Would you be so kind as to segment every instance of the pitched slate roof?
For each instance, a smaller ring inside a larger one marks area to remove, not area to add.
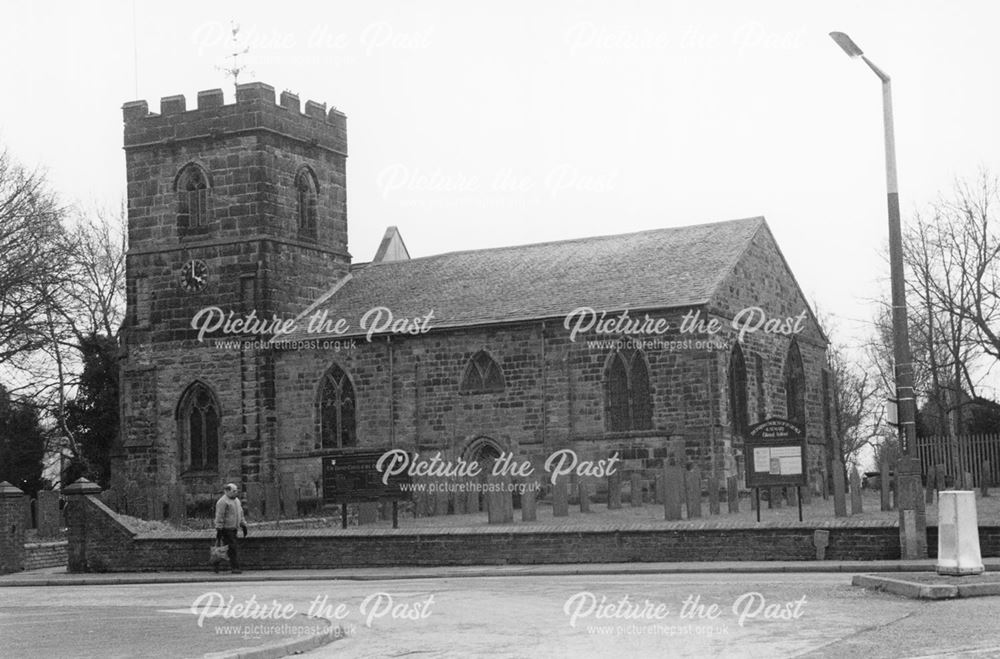
[[[682,307],[706,304],[765,221],[760,217],[591,238],[449,253],[394,262],[374,263],[354,269],[304,314],[296,332],[284,339],[303,339],[307,318],[326,309],[330,319],[344,318],[352,330],[341,336],[361,335],[360,318],[373,307],[388,307],[396,319],[421,317],[433,310],[432,329],[546,318],[561,318],[578,307],[591,307],[599,312]]]

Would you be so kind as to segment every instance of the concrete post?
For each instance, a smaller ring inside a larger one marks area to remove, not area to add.
[[[0,484],[0,574],[4,574],[22,571],[24,567],[24,548],[25,538],[24,511],[24,502],[26,495],[18,488],[3,480]]]

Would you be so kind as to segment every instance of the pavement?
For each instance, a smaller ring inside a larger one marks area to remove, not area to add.
[[[68,573],[64,567],[34,570],[0,576],[0,587],[76,586],[193,583],[214,581],[237,582],[317,581],[381,581],[392,580],[491,577],[523,577],[589,575],[626,575],[728,573],[752,574],[761,573],[934,573],[936,565],[936,559],[917,560],[863,561],[713,561],[697,562],[550,564],[540,565],[460,566],[272,570],[246,571],[239,575],[215,574],[209,569],[197,571],[126,572],[116,573]],[[983,561],[987,572],[1000,572],[1000,558],[987,558]]]

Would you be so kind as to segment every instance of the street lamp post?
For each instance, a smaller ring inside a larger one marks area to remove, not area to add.
[[[913,368],[908,338],[908,325],[903,272],[903,255],[899,199],[898,195],[890,77],[866,57],[861,49],[843,32],[830,32],[831,38],[852,58],[861,58],[882,82],[882,88],[889,236],[890,268],[896,397],[898,409],[899,438],[902,456],[896,471],[901,551],[902,559],[926,558],[926,519],[919,467],[915,458],[915,427],[916,409],[913,385]]]

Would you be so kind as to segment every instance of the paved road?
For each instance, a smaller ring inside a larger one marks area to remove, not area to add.
[[[288,624],[314,628],[319,621],[307,618],[309,610],[339,619],[347,638],[312,652],[309,656],[388,657],[414,654],[435,657],[670,657],[903,657],[964,652],[971,656],[1000,656],[1000,597],[922,603],[854,589],[847,574],[697,574],[693,575],[635,575],[496,577],[363,581],[171,584],[122,586],[0,588],[0,636],[5,656],[25,657],[192,656],[262,644],[296,636]],[[251,610],[271,612],[267,619],[213,616],[213,612],[248,604]],[[254,638],[229,635],[249,630]]]

